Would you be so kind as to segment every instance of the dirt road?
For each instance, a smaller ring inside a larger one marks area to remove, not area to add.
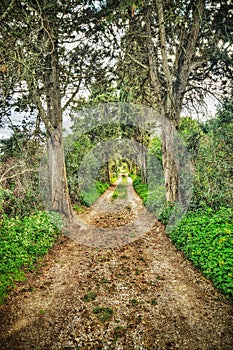
[[[46,257],[43,265],[35,272],[29,274],[27,282],[19,284],[6,303],[0,309],[0,349],[19,350],[93,349],[138,350],[168,349],[191,350],[233,350],[233,308],[224,298],[174,247],[167,236],[162,225],[153,219],[145,210],[140,199],[134,192],[130,183],[128,187],[129,195],[126,201],[112,201],[114,188],[110,188],[96,203],[93,207],[78,216],[76,222],[67,233],[70,238],[62,236],[57,246],[52,249]]]

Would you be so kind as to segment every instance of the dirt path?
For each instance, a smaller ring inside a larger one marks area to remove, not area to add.
[[[21,350],[91,349],[142,350],[164,349],[195,350],[222,350],[233,349],[233,308],[213,287],[183,256],[170,242],[161,224],[156,221],[147,233],[139,234],[152,217],[145,212],[140,199],[133,191],[129,183],[130,195],[125,202],[111,200],[114,189],[108,190],[91,209],[80,215],[70,234],[75,240],[63,236],[57,246],[49,252],[42,267],[37,271],[30,274],[26,283],[19,284],[6,303],[0,309],[0,349]],[[143,218],[143,224],[136,227],[138,217]],[[79,240],[85,240],[90,246],[81,245]],[[82,234],[75,232],[78,228]],[[98,235],[106,236],[99,239]]]

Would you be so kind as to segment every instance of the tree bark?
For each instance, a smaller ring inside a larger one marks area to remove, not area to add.
[[[176,130],[173,124],[169,122],[168,118],[162,118],[162,160],[164,175],[165,186],[166,192],[166,197],[167,201],[171,202],[175,202],[178,197],[178,165],[176,161],[177,159],[175,143],[175,136]]]
[[[197,44],[199,32],[202,24],[204,8],[204,0],[200,0],[190,1],[188,8],[192,15],[189,30],[183,28],[180,33],[179,44],[177,45],[175,59],[173,66],[169,63],[168,43],[165,23],[166,19],[162,0],[156,0],[155,2],[157,13],[159,40],[158,45],[156,49],[153,40],[150,20],[151,14],[147,11],[145,19],[145,26],[147,37],[147,42],[149,69],[151,84],[155,94],[156,104],[156,108],[161,116],[162,132],[162,144],[163,166],[166,191],[166,197],[168,201],[174,202],[178,199],[182,201],[179,189],[180,160],[179,149],[176,139],[176,131],[178,127],[180,119],[180,115],[184,97],[186,92],[188,81],[192,66],[192,62],[195,52]],[[159,54],[161,54],[162,61],[160,67],[158,63],[160,59]]]
[[[60,127],[53,132],[53,135],[50,136],[47,141],[48,166],[49,176],[50,194],[51,210],[56,211],[66,216],[70,221],[73,216],[71,206],[67,181],[66,174],[65,164],[63,143],[62,138],[62,128]]]
[[[147,182],[147,167],[146,152],[145,147],[143,144],[141,147],[141,168],[142,178],[142,182],[146,184]]]
[[[56,40],[49,45],[50,53],[46,56],[45,61],[44,84],[46,97],[47,111],[42,115],[44,115],[47,134],[47,143],[48,165],[49,190],[51,210],[57,211],[62,214],[71,221],[73,217],[72,209],[70,199],[66,174],[62,128],[62,110],[61,101],[60,82],[58,58]]]
[[[105,166],[105,174],[106,182],[109,183],[110,183],[110,171],[109,164],[109,160],[107,159]]]

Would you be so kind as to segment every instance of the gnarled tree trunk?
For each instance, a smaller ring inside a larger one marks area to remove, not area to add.
[[[50,46],[50,53],[45,57],[44,85],[46,97],[47,110],[43,119],[45,123],[47,134],[48,169],[50,204],[50,209],[58,212],[66,216],[70,221],[73,217],[69,194],[65,164],[63,139],[62,130],[62,112],[61,101],[60,82],[58,58],[56,40]]]
[[[55,130],[52,135],[48,138],[47,143],[48,165],[49,178],[50,200],[51,210],[56,211],[66,216],[70,220],[73,218],[71,206],[67,181],[66,174],[65,164],[63,143],[62,134],[62,130],[61,126]]]
[[[163,118],[162,121],[162,161],[163,165],[164,177],[166,193],[166,197],[167,201],[171,202],[175,202],[178,197],[178,163],[176,162],[177,156],[175,153],[176,152],[175,141],[175,133],[176,131],[174,125],[170,123],[168,119]]]

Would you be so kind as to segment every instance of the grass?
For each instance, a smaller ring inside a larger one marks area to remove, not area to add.
[[[115,190],[112,196],[112,198],[113,200],[118,198],[118,194],[117,190]]]
[[[85,302],[90,302],[95,300],[97,296],[96,292],[91,291],[89,292],[88,293],[84,295],[83,300]]]
[[[74,203],[73,208],[77,213],[83,213],[85,211],[84,207],[81,206],[77,204],[75,204]]]
[[[100,322],[103,323],[110,320],[113,314],[113,309],[106,307],[97,307],[93,309],[93,313],[96,314],[97,317]]]
[[[122,326],[120,325],[114,328],[113,337],[115,341],[124,336],[125,336],[125,335],[127,331],[127,327],[126,326]]]
[[[136,300],[138,299],[132,299],[131,302],[132,306],[136,306],[141,304],[143,302]]]
[[[157,305],[157,300],[154,298],[152,299],[147,302],[153,306]]]

